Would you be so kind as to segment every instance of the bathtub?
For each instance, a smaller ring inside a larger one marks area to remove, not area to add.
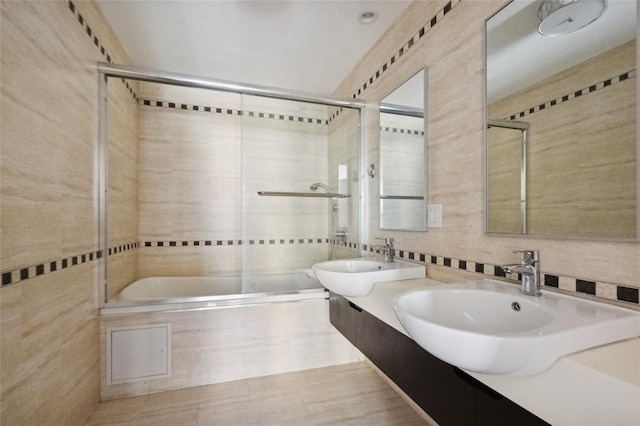
[[[328,293],[320,283],[312,270],[307,270],[276,274],[241,276],[197,277],[149,277],[138,280],[125,287],[109,304],[115,303],[120,306],[182,304],[179,308],[203,308],[233,306],[250,304],[313,299],[328,298]],[[186,306],[194,303],[198,304],[194,306]]]

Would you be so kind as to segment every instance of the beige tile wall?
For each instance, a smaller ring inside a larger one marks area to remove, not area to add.
[[[242,177],[243,195],[242,215],[243,239],[276,239],[277,245],[243,244],[243,259],[245,272],[254,273],[265,273],[309,268],[313,264],[327,259],[327,246],[326,241],[331,210],[331,200],[322,198],[262,197],[257,195],[257,191],[280,191],[311,192],[310,185],[318,182],[327,184],[329,177],[327,166],[328,140],[327,106],[249,96],[243,96],[243,111],[263,111],[312,119],[312,124],[306,119],[302,122],[294,120],[267,119],[242,115]],[[314,243],[288,244],[292,238],[314,239]],[[283,238],[287,244],[278,243]],[[320,187],[317,192],[326,191]],[[323,243],[316,243],[319,238]]]
[[[520,92],[495,102],[489,106],[489,116],[493,118],[505,118],[558,98],[558,104],[517,119],[529,123],[527,163],[528,233],[535,235],[578,235],[596,237],[633,238],[636,234],[636,98],[635,93],[636,79],[632,78],[604,87],[602,82],[635,69],[636,53],[634,40],[560,73]],[[562,97],[595,84],[597,91],[561,102]],[[514,144],[505,163],[514,165],[512,153],[520,154],[519,144]],[[490,220],[500,207],[496,205],[496,210],[490,210]],[[491,156],[498,163],[502,162],[499,157]],[[491,190],[497,188],[489,182]]]
[[[427,137],[429,145],[429,185],[430,203],[443,203],[443,228],[430,229],[428,233],[379,231],[378,218],[378,179],[367,179],[367,234],[364,240],[373,243],[376,236],[395,236],[397,248],[447,257],[491,264],[511,263],[517,259],[512,250],[524,248],[541,250],[541,270],[548,273],[624,284],[636,288],[640,285],[640,244],[631,243],[491,236],[484,235],[484,80],[484,21],[503,5],[506,1],[454,1],[449,12],[444,15],[445,1],[413,2],[402,16],[337,89],[335,95],[362,98],[372,107],[365,109],[363,122],[366,148],[365,164],[377,163],[377,102],[422,67],[429,68]],[[437,274],[439,270],[447,270],[446,281],[453,281],[470,275],[457,269],[427,265],[428,275]],[[437,16],[436,26],[423,26]],[[419,38],[419,30],[424,27],[426,36]],[[403,47],[403,55],[399,57],[398,50]],[[390,57],[397,59],[390,65]],[[407,47],[411,38],[413,46]]]
[[[108,238],[107,244],[108,248],[107,278],[108,282],[107,299],[116,295],[127,285],[137,279],[138,275],[138,167],[138,107],[137,102],[128,89],[119,79],[110,78],[108,85],[108,133],[109,137],[108,164],[107,224]],[[128,81],[129,87],[135,92],[139,91],[136,82]]]
[[[241,118],[235,115],[199,112],[177,109],[140,106],[139,154],[139,241],[237,239],[241,231],[241,218],[231,214],[241,209]],[[214,92],[190,89],[186,93],[174,95],[177,88],[163,85],[143,84],[141,91],[141,98],[164,99],[179,103],[191,100],[190,104],[203,100],[199,105],[212,105],[238,111],[241,100],[239,94],[231,98],[226,94],[220,99],[200,99],[205,96],[212,97]],[[161,93],[148,95],[151,89]]]
[[[487,221],[487,231],[493,233],[517,234],[522,232],[523,226],[523,221],[521,217],[521,159],[523,131],[519,129],[492,127],[487,130],[487,162],[491,171],[488,176],[487,195],[488,214]]]
[[[276,197],[259,197],[257,191],[310,191],[311,183],[327,181],[327,106],[144,83],[140,88],[139,177],[139,240],[143,243],[139,255],[139,277],[159,275],[235,275],[242,273],[265,273],[301,269],[327,258],[326,242],[330,203],[327,199]],[[157,241],[189,241],[189,247],[157,247]],[[225,242],[221,246],[207,247],[204,241]],[[176,103],[177,108],[166,107],[167,102]],[[147,248],[145,242],[152,242],[154,246]],[[158,101],[163,102],[163,107],[156,106]],[[203,242],[196,247],[192,241]]]
[[[1,343],[0,390],[2,424],[81,424],[99,400],[99,337],[96,252],[98,248],[96,180],[96,153],[98,128],[98,80],[96,64],[110,57],[124,64],[128,59],[95,5],[89,2],[70,3],[66,1],[28,2],[1,2],[1,143],[0,258],[3,282],[0,292]]]
[[[103,400],[151,393],[174,389],[269,375],[358,361],[363,359],[363,355],[330,325],[327,299],[293,303],[280,303],[202,311],[145,313],[102,317],[101,326],[101,343],[105,352],[106,336],[109,328],[160,323],[172,323],[172,377],[112,385],[106,385],[106,358],[102,364],[102,383],[101,394]]]

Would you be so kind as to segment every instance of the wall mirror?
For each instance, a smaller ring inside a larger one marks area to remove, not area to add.
[[[380,229],[391,230],[427,231],[426,148],[424,123],[426,76],[424,68],[380,101],[379,119],[380,125],[379,137],[380,145]]]
[[[486,232],[492,234],[523,234],[541,236],[626,240],[638,240],[638,150],[636,117],[637,89],[636,69],[637,7],[636,1],[577,0],[565,3],[554,0],[539,1],[512,1],[486,22],[486,94],[487,98],[486,165]]]

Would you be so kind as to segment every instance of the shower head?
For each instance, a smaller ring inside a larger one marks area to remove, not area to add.
[[[330,194],[332,193],[332,189],[327,185],[322,183],[315,183],[310,186],[311,191],[312,190],[315,191],[320,187],[321,187],[327,190]]]

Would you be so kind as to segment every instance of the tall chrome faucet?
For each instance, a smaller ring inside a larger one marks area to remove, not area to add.
[[[383,252],[385,262],[394,262],[394,250],[393,246],[394,238],[375,238],[377,239],[384,240],[385,244],[383,245],[372,246],[371,248],[374,250],[379,250]]]
[[[521,261],[517,264],[510,264],[502,265],[501,267],[507,274],[516,273],[520,274],[522,287],[521,292],[526,295],[535,296],[541,296],[540,287],[539,258],[539,250],[518,250],[513,252],[521,255]]]

